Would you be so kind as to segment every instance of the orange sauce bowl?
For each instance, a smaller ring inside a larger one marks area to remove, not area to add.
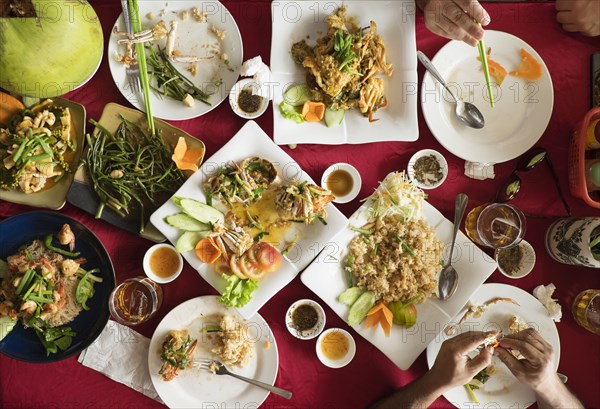
[[[181,274],[183,267],[183,259],[180,253],[178,253],[174,247],[168,244],[160,243],[149,248],[146,253],[143,260],[143,268],[146,275],[148,277],[155,282],[161,284],[172,282]]]

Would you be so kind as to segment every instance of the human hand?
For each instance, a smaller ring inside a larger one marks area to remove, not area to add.
[[[579,32],[586,36],[600,36],[600,0],[556,0],[555,5],[557,12],[556,19],[562,26],[565,31],[572,32]]]
[[[434,33],[450,39],[461,40],[474,47],[479,40],[483,38],[484,31],[481,26],[485,26],[489,24],[491,20],[489,15],[477,0],[417,0],[417,3],[424,13],[426,27]]]
[[[554,353],[551,345],[544,340],[538,332],[531,328],[508,336],[501,339],[499,346],[494,352],[519,381],[529,386],[536,392],[549,388],[559,380],[553,367],[554,361]],[[526,358],[519,360],[514,357],[506,348],[517,350]]]
[[[474,331],[463,333],[445,341],[442,345],[435,362],[430,371],[431,376],[441,385],[443,389],[450,389],[457,386],[461,386],[471,381],[474,376],[491,363],[492,356],[491,349],[483,348],[478,355],[473,358],[469,358],[467,354],[475,350],[478,346],[483,344],[486,338],[490,333]]]

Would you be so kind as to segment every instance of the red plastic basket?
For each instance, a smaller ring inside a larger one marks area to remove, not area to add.
[[[573,196],[583,199],[589,206],[596,208],[600,208],[600,201],[596,201],[590,196],[586,186],[585,171],[585,151],[587,132],[590,123],[597,119],[600,119],[600,106],[590,110],[576,129],[572,136],[569,152],[569,165],[568,170],[570,191]]]

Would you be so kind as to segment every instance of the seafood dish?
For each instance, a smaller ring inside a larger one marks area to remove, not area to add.
[[[179,371],[191,367],[192,363],[192,357],[197,344],[197,339],[192,339],[187,330],[174,330],[169,332],[162,345],[160,358],[163,363],[160,369],[159,373],[164,381],[172,381],[179,373]]]
[[[393,72],[393,65],[387,62],[385,46],[381,37],[377,32],[377,24],[373,20],[368,27],[360,27],[353,17],[348,17],[345,4],[327,18],[327,32],[316,40],[316,44],[312,46],[303,40],[294,44],[291,49],[292,57],[296,63],[303,66],[306,71],[306,83],[312,94],[310,100],[323,103],[330,109],[343,111],[357,109],[372,122],[374,113],[387,105],[383,80],[379,75],[391,76]]]
[[[81,267],[88,262],[76,249],[75,237],[68,223],[64,224],[57,235],[61,248],[53,245],[54,235],[48,234],[43,241],[38,239],[22,246],[16,254],[8,256],[6,261],[1,263],[0,305],[1,339],[10,333],[19,318],[25,328],[31,328],[35,330],[48,355],[68,348],[76,333],[69,327],[64,326],[72,321],[84,310],[89,310],[87,303],[94,295],[94,284],[104,281],[98,276],[99,268],[85,270]],[[68,250],[62,247],[67,246]]]
[[[69,108],[56,105],[50,98],[12,116],[7,124],[0,124],[0,188],[5,190],[17,189],[27,194],[38,192],[51,187],[68,173],[73,171],[71,165],[77,149],[77,142]]]
[[[258,281],[266,275],[277,271],[281,265],[282,255],[288,252],[298,240],[298,236],[279,251],[281,239],[294,223],[309,225],[319,220],[325,224],[327,213],[325,208],[334,198],[330,191],[306,182],[290,181],[282,185],[274,164],[265,158],[251,156],[239,162],[233,161],[222,167],[203,184],[206,199],[206,204],[193,199],[174,196],[173,201],[181,211],[163,218],[165,222],[183,232],[177,240],[176,247],[179,252],[184,253],[193,250],[199,260],[214,267],[214,271],[226,280],[227,286],[220,300],[230,307],[242,307],[251,300],[251,295],[258,287]]]

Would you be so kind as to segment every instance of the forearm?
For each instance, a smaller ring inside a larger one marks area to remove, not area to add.
[[[371,409],[423,409],[428,407],[440,396],[447,390],[439,384],[439,381],[430,371],[422,377],[374,404]]]
[[[538,407],[541,409],[552,409],[556,408],[575,409],[584,409],[584,405],[556,376],[556,380],[553,380],[552,385],[541,387],[536,391],[536,396]]]

